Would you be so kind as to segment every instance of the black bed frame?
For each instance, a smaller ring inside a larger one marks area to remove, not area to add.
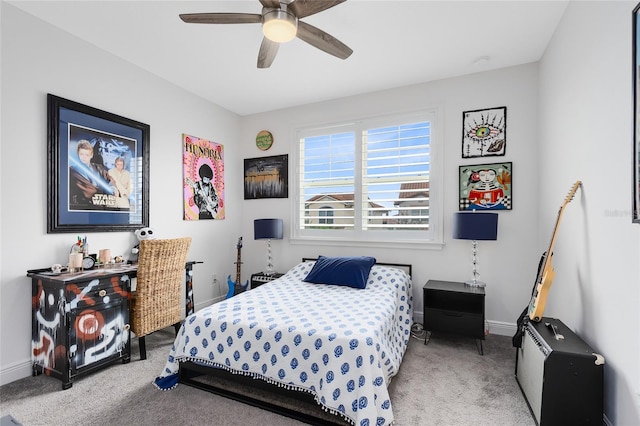
[[[262,409],[312,425],[325,426],[344,426],[348,423],[336,415],[334,421],[279,405],[275,403],[256,398],[247,393],[239,392],[222,387],[209,382],[198,381],[196,378],[203,375],[210,377],[228,380],[255,389],[266,390],[292,401],[296,400],[306,403],[317,405],[317,409],[321,411],[321,406],[316,403],[313,394],[283,388],[259,379],[255,379],[251,377],[232,373],[223,369],[208,367],[189,361],[180,363],[179,376],[179,382],[186,385],[193,387]]]
[[[290,400],[296,400],[317,405],[319,410],[323,410],[316,402],[314,396],[310,393],[293,390],[278,386],[265,381],[247,376],[232,373],[223,369],[205,366],[188,361],[180,363],[179,372],[179,382],[186,385],[193,387],[262,409],[312,425],[325,426],[343,426],[350,423],[335,414],[335,420],[330,420],[324,417],[316,416],[253,397],[249,394],[234,391],[215,384],[197,380],[196,378],[204,375],[234,382],[249,387],[268,391]],[[404,270],[411,277],[412,265],[406,264],[384,263],[378,262],[375,264],[394,267]],[[317,258],[303,258],[302,261],[315,261]]]

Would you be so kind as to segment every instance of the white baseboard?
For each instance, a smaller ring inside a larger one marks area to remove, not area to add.
[[[497,321],[488,321],[489,327],[489,333],[492,334],[504,336],[512,336],[516,333],[517,325],[514,323],[509,323]]]
[[[516,327],[517,327],[515,323],[509,323],[497,321],[487,321],[489,329],[489,333],[492,334],[504,336],[513,336],[516,331]],[[424,324],[424,317],[423,312],[414,312],[413,318],[415,323]]]
[[[200,303],[196,303],[195,306],[195,311],[199,311],[201,309],[211,305],[211,304],[216,303],[225,299],[227,295],[223,295],[215,298],[204,301]]]
[[[4,385],[23,378],[31,376],[32,372],[32,366],[31,359],[26,359],[21,361],[14,363],[5,368],[0,371],[0,386]]]

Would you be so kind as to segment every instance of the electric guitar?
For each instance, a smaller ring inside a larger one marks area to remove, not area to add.
[[[249,283],[248,279],[244,285],[241,284],[241,255],[242,241],[242,237],[239,237],[237,244],[237,250],[236,273],[236,280],[235,282],[231,280],[231,275],[228,276],[228,283],[229,289],[226,297],[227,299],[233,297],[233,296],[245,291]]]
[[[573,199],[575,194],[582,181],[576,181],[566,197],[559,210],[557,219],[548,250],[543,254],[539,264],[538,273],[529,305],[528,312],[531,321],[540,322],[542,318],[546,303],[547,296],[555,274],[554,269],[552,265],[553,251],[558,230],[562,215],[567,204]]]
[[[206,208],[214,217],[217,213],[219,203],[217,195],[214,189],[212,194],[206,194],[203,188],[198,183],[193,181],[189,178],[185,176],[185,183],[191,187],[206,204]]]

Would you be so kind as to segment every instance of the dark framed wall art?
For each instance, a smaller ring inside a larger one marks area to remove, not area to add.
[[[506,151],[506,142],[507,106],[468,111],[463,111],[462,148],[462,158],[469,158],[495,156],[504,156]]]
[[[279,198],[288,198],[288,155],[279,155],[275,156],[245,159],[244,162],[244,199]]]
[[[48,204],[47,233],[131,231],[149,225],[149,125],[53,95],[48,93],[48,141],[47,162]]]
[[[476,210],[512,210],[512,178],[513,168],[511,162],[459,166],[459,211]]]
[[[632,42],[633,49],[632,53],[633,99],[634,110],[633,115],[633,151],[632,156],[633,160],[632,165],[633,174],[632,191],[633,195],[632,202],[632,221],[635,223],[640,223],[640,110],[640,55],[638,51],[640,48],[639,36],[640,24],[640,3],[633,9],[632,34],[633,39]]]

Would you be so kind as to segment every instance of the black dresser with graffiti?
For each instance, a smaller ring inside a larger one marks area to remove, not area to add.
[[[122,266],[117,268],[90,270],[72,274],[28,273],[32,280],[32,364],[34,376],[43,373],[62,380],[62,389],[71,388],[75,377],[90,372],[119,360],[123,363],[130,362],[131,344],[129,319],[130,315],[131,279],[136,276],[137,266]]]

